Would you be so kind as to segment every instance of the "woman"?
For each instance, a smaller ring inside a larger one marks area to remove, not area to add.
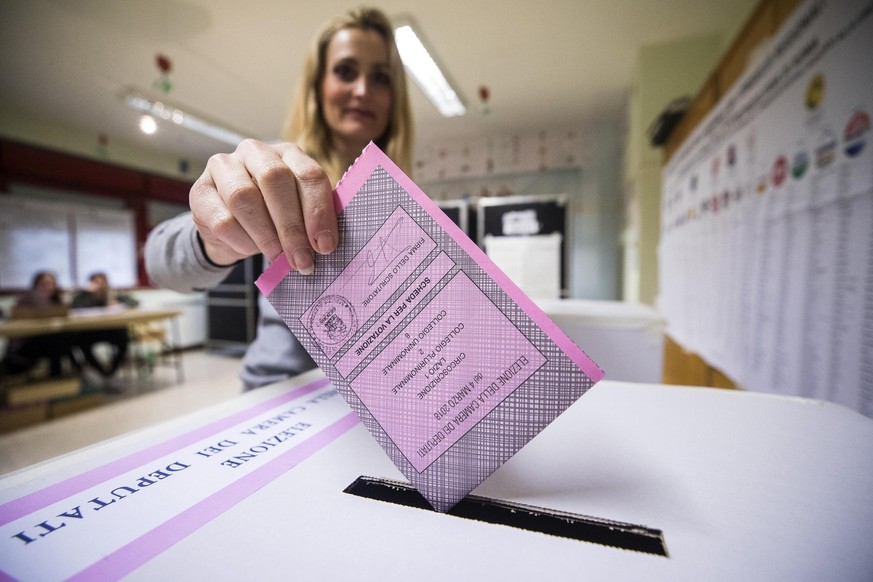
[[[84,368],[83,373],[92,384],[102,385],[111,390],[121,390],[120,385],[112,379],[126,358],[129,344],[129,333],[127,328],[117,329],[108,328],[88,330],[79,332],[75,335],[74,342],[81,352],[83,358],[90,368]],[[126,295],[120,295],[108,285],[108,276],[103,272],[96,272],[90,275],[87,289],[80,291],[72,300],[73,309],[90,308],[103,308],[121,305],[134,307],[138,302]],[[97,344],[108,344],[113,349],[108,365],[102,362],[96,356],[94,348]]]
[[[34,367],[41,358],[48,358],[50,363],[50,376],[57,377],[62,375],[62,357],[69,357],[72,362],[71,348],[73,344],[73,333],[55,333],[10,340],[3,362],[4,372],[13,374],[27,371]],[[13,309],[13,314],[26,311],[28,317],[52,316],[60,315],[57,309],[64,306],[55,274],[49,271],[39,271],[33,277],[30,291],[21,296]]]
[[[61,294],[61,290],[57,283],[56,275],[52,272],[48,271],[40,271],[35,273],[32,279],[31,290],[20,297],[16,303],[16,307],[35,308],[35,309],[59,306],[63,305]]]
[[[369,141],[373,141],[407,171],[411,161],[412,128],[405,74],[394,42],[391,22],[379,10],[363,8],[333,21],[318,35],[305,64],[303,77],[282,138],[287,141],[273,145],[246,139],[232,154],[214,155],[190,192],[191,212],[159,225],[150,235],[146,248],[146,269],[157,284],[183,292],[214,287],[226,277],[235,262],[260,252],[270,259],[284,253],[290,265],[303,274],[311,274],[315,267],[315,252],[326,255],[337,249],[338,233],[331,190]],[[313,362],[263,296],[257,337],[247,351],[241,376],[246,390],[278,381],[315,367]]]

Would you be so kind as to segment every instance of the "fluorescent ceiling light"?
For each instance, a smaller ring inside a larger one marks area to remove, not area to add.
[[[150,115],[146,114],[141,117],[139,124],[140,130],[147,135],[151,135],[156,133],[157,128],[157,124],[155,119]]]
[[[462,116],[466,111],[464,104],[414,30],[411,25],[405,24],[395,29],[395,41],[400,55],[406,69],[443,117]]]
[[[176,106],[163,99],[154,98],[134,89],[126,89],[121,96],[126,104],[131,108],[151,116],[156,119],[162,119],[221,142],[235,146],[245,139],[243,135],[235,131],[222,126],[199,115],[195,115]]]

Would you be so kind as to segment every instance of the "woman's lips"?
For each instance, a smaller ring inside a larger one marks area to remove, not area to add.
[[[351,116],[364,118],[371,119],[375,117],[375,114],[372,112],[367,110],[355,108],[346,108],[346,114]]]

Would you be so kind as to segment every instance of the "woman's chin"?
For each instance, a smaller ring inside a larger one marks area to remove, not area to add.
[[[384,128],[377,128],[375,123],[371,120],[367,119],[351,121],[345,124],[342,132],[347,139],[361,141],[365,144],[376,139],[384,130]],[[380,129],[383,131],[378,131]]]
[[[363,149],[369,142],[374,141],[380,136],[371,131],[361,131],[359,132],[349,132],[343,136],[343,141],[351,146],[353,146],[357,149]]]

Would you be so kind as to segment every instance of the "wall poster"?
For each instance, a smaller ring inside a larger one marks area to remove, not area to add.
[[[695,352],[728,375],[744,389],[808,397],[840,403],[873,418],[873,150],[871,126],[873,111],[873,70],[869,58],[873,27],[873,2],[848,0],[811,0],[800,5],[773,38],[766,55],[745,73],[682,145],[665,168],[662,193],[659,307],[669,321],[668,332],[682,346]]]

